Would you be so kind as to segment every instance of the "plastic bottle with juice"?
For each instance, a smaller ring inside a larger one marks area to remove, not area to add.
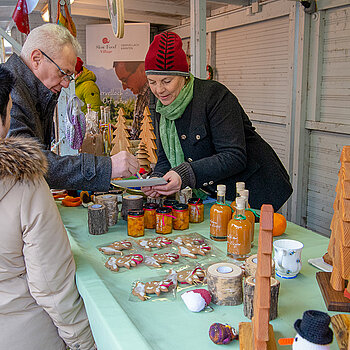
[[[228,223],[232,216],[232,211],[230,207],[225,203],[226,185],[217,185],[217,200],[215,204],[211,207],[210,212],[210,238],[217,241],[227,241],[227,229]]]
[[[236,197],[236,211],[233,218],[229,221],[228,225],[227,234],[227,255],[237,260],[243,260],[247,258],[251,250],[251,224],[245,215],[245,199],[242,197]]]

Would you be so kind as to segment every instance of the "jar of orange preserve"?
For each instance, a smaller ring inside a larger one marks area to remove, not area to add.
[[[129,210],[127,218],[127,231],[129,236],[136,237],[144,236],[144,214],[143,210]]]
[[[170,234],[172,231],[172,219],[173,221],[172,212],[172,208],[166,207],[160,207],[156,209],[156,233],[161,234]]]
[[[189,212],[188,205],[186,204],[179,204],[181,203],[173,205],[172,209],[173,217],[174,215],[173,222],[173,229],[176,230],[184,230],[189,228]]]

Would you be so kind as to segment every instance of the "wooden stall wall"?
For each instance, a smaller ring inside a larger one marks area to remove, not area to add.
[[[310,29],[310,48],[308,81],[310,92],[308,96],[306,128],[310,134],[308,159],[309,169],[307,188],[306,227],[326,235],[330,234],[330,224],[333,213],[332,207],[335,196],[335,187],[337,183],[337,176],[340,166],[340,154],[344,145],[350,145],[350,5],[349,1],[331,1],[323,5],[321,1],[320,11],[311,18]]]

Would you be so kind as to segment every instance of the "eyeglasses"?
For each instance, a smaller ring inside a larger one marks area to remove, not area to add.
[[[120,80],[122,84],[126,85],[130,77],[134,72],[129,72],[129,73],[126,77],[118,79]]]
[[[62,75],[62,77],[65,81],[70,82],[74,80],[73,74],[69,74],[62,70],[56,62],[54,61],[46,54],[41,50],[39,49],[40,52],[50,61],[57,67],[59,71]]]

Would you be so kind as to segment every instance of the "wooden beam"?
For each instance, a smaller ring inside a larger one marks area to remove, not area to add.
[[[206,77],[206,0],[190,0],[191,26],[191,39],[190,37],[191,45],[191,73],[198,78],[205,79]]]
[[[10,36],[6,33],[6,31],[1,28],[0,29],[0,35],[4,37],[12,46],[14,50],[17,54],[20,54],[22,47],[21,45]]]
[[[172,26],[176,26],[181,23],[180,19],[169,17],[153,15],[147,15],[125,12],[124,14],[125,21],[130,21],[134,22],[147,23],[160,24]],[[96,6],[91,5],[81,6],[75,5],[77,6],[72,6],[71,13],[73,15],[86,16],[98,18],[109,18],[107,8]]]
[[[228,4],[232,5],[245,6],[249,5],[249,0],[209,0],[211,1],[207,1],[207,3],[222,3],[224,5],[228,5]]]
[[[127,13],[128,11],[147,12],[154,12],[158,14],[166,14],[171,17],[172,15],[179,16],[189,17],[189,5],[174,5],[166,1],[150,1],[152,2],[137,0],[127,0],[124,4],[124,9]],[[73,10],[75,6],[88,5],[93,5],[106,8],[106,1],[103,1],[102,3],[95,0],[77,0],[71,5]]]

